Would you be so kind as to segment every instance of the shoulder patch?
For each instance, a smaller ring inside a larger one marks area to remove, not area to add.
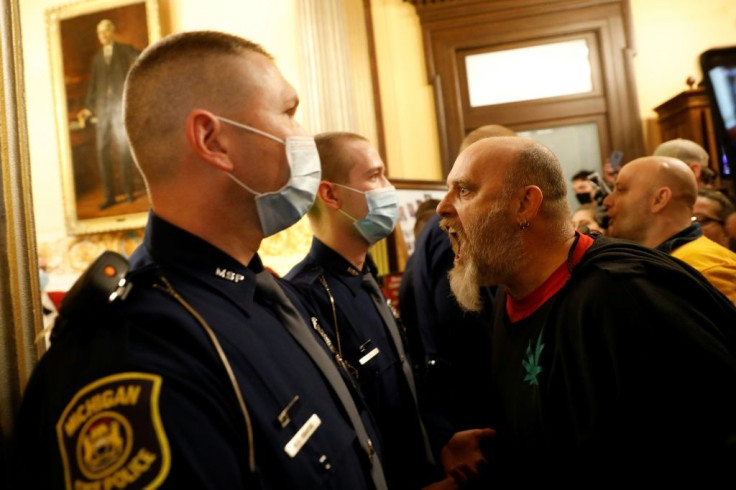
[[[162,381],[160,376],[146,373],[128,372],[104,377],[91,383],[79,390],[65,409],[56,425],[56,429],[67,489],[84,490],[122,489],[130,486],[137,488],[154,488],[160,485],[168,474],[170,465],[170,451],[159,413],[159,397]]]

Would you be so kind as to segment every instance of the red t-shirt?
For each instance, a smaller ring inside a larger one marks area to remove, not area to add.
[[[572,245],[575,247],[570,258],[570,268],[568,269],[567,260],[562,263],[538,288],[523,298],[516,300],[512,299],[510,295],[506,295],[506,310],[511,323],[519,321],[527,317],[533,313],[560,290],[571,276],[570,272],[579,262],[587,250],[595,241],[590,236],[578,233],[577,241]]]

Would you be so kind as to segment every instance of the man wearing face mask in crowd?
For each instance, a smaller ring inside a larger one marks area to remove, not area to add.
[[[571,180],[574,193],[578,202],[582,205],[594,203],[596,202],[596,190],[593,185],[587,178],[594,173],[592,171],[582,170],[573,175]]]
[[[265,270],[257,253],[261,240],[295,223],[312,204],[321,176],[315,143],[294,119],[298,96],[261,46],[236,36],[208,31],[175,34],[148,48],[133,66],[125,88],[125,124],[138,166],[146,179],[152,205],[143,245],[134,252],[126,279],[132,286],[124,298],[102,306],[87,305],[54,331],[51,349],[44,355],[29,383],[16,427],[16,488],[316,488],[387,489],[376,445],[378,438],[371,418],[349,377],[341,371],[311,326],[317,324],[291,290]]]
[[[431,479],[431,456],[424,427],[418,413],[414,377],[401,330],[376,282],[376,268],[368,252],[371,246],[392,232],[398,216],[398,200],[396,191],[384,174],[385,168],[380,156],[365,138],[351,133],[326,133],[315,137],[323,170],[315,204],[308,214],[314,234],[312,246],[308,255],[285,278],[311,299],[327,322],[320,334],[342,364],[355,375],[381,433],[387,479],[390,488],[410,489],[419,488]]]

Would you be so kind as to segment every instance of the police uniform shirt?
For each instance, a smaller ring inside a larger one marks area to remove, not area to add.
[[[425,483],[431,469],[428,465],[422,437],[418,412],[393,342],[370,294],[363,284],[363,274],[374,274],[375,267],[369,255],[362,271],[357,270],[344,258],[315,237],[307,257],[290,271],[285,277],[313,303],[326,323],[325,330],[336,349],[338,345],[337,332],[339,333],[342,357],[358,372],[358,383],[377,422],[381,436],[387,480],[390,488],[417,488],[421,483]],[[334,300],[337,318],[337,331],[335,330],[330,293]],[[330,290],[329,295],[319,277],[324,277]]]
[[[256,290],[255,274],[263,268],[257,255],[247,268],[215,247],[151,214],[144,245],[135,252],[128,277],[134,284],[130,295],[107,315],[94,317],[69,328],[42,359],[30,381],[17,424],[16,452],[19,480],[27,488],[138,488],[156,484],[177,488],[373,488],[368,455],[362,450],[345,412],[317,366],[279,321],[268,298]],[[225,370],[208,336],[192,314],[163,289],[161,276],[212,329],[230,363],[247,408],[253,435],[248,438],[248,428]],[[257,473],[251,474],[248,457],[254,453]],[[366,422],[371,436],[375,430]]]

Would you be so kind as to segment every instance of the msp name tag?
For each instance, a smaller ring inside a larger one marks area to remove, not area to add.
[[[57,436],[64,469],[67,490],[95,490],[122,489],[132,486],[136,488],[153,488],[161,484],[168,474],[170,463],[170,452],[159,414],[158,400],[162,381],[160,376],[144,373],[131,372],[112,375],[93,382],[81,389],[67,406],[56,425]]]
[[[364,365],[372,359],[377,355],[379,354],[379,349],[376,347],[370,351],[359,359],[359,364]]]
[[[309,439],[321,424],[321,420],[317,414],[313,414],[289,441],[284,448],[285,451],[289,457],[294,458]]]

